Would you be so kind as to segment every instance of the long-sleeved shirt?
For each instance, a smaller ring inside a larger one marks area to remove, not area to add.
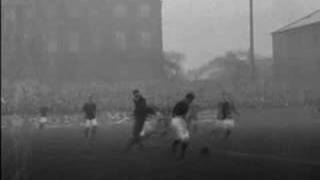
[[[184,101],[181,101],[177,103],[174,108],[172,113],[173,117],[181,117],[185,118],[189,110],[189,104]]]
[[[142,117],[146,116],[146,111],[147,105],[146,107],[146,102],[145,98],[141,97],[137,98],[139,99],[134,99],[134,106],[135,104],[134,115],[137,117]]]
[[[232,118],[233,113],[237,112],[236,111],[235,107],[233,102],[225,101],[221,101],[223,102],[218,103],[218,119],[223,120],[230,118]]]
[[[96,117],[96,104],[94,103],[88,103],[90,102],[84,104],[86,105],[83,106],[83,110],[85,114],[85,118],[89,120],[95,119]]]

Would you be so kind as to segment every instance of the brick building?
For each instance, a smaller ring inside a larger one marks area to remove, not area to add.
[[[108,81],[120,81],[141,80],[157,78],[162,78],[164,74],[162,66],[162,13],[161,0],[8,0],[2,0],[3,20],[2,29],[6,29],[2,33],[4,48],[2,48],[4,60],[3,64],[20,72],[25,72],[43,79],[66,80],[81,80],[102,79]]]

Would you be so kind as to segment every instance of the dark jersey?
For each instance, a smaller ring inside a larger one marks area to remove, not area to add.
[[[174,108],[172,113],[173,117],[185,117],[187,115],[189,108],[189,104],[184,101],[181,101],[177,103]]]
[[[146,104],[146,100],[142,97],[137,98],[139,99],[134,99],[134,106],[135,104],[134,114],[137,118],[137,116],[140,117],[145,117],[146,115],[146,110],[147,112],[146,107],[147,109]]]
[[[232,118],[232,113],[233,113],[235,109],[233,108],[235,108],[233,103],[228,101],[223,101],[218,104],[218,118],[219,120],[223,120],[227,119]]]
[[[134,137],[138,137],[140,134],[142,130],[146,119],[147,113],[146,100],[142,97],[140,97],[137,99],[132,100],[134,101],[135,108],[134,111],[134,120],[135,118],[133,129],[133,135]]]
[[[96,118],[96,104],[94,103],[85,103],[84,107],[83,105],[83,110],[85,114],[85,118],[89,120],[92,120]]]
[[[48,113],[49,109],[48,107],[42,106],[44,107],[40,107],[40,114],[42,117],[46,117]]]

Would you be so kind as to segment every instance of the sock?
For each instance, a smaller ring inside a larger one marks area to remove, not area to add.
[[[226,139],[229,138],[230,134],[231,134],[231,130],[228,129],[226,133],[226,138],[225,136]]]
[[[97,131],[97,127],[95,126],[93,126],[91,130],[91,136],[94,138],[96,135]]]
[[[89,138],[89,128],[85,128],[84,134],[86,138]]]
[[[172,145],[172,151],[175,155],[176,154],[177,148],[177,147],[180,143],[180,141],[178,140],[174,140],[173,144]]]

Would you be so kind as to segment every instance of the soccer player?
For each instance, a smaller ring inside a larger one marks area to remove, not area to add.
[[[6,114],[7,108],[7,103],[4,97],[1,97],[1,113],[5,112]]]
[[[195,98],[195,95],[192,93],[188,93],[183,100],[177,103],[174,108],[172,114],[171,126],[173,130],[175,133],[175,139],[172,145],[172,151],[175,156],[177,153],[177,149],[180,145],[181,147],[181,151],[180,156],[177,157],[180,159],[184,159],[186,151],[188,147],[190,136],[190,134],[188,128],[188,123],[186,117],[188,113],[189,109],[189,107]]]
[[[228,139],[231,133],[231,131],[235,126],[234,114],[238,114],[239,115],[238,111],[237,111],[234,103],[230,95],[229,95],[225,92],[223,92],[221,101],[218,104],[217,109],[218,113],[217,120],[215,126],[217,128],[221,129],[225,131],[225,138]],[[211,135],[215,134],[215,130],[213,130]]]
[[[40,113],[39,126],[39,130],[41,130],[45,128],[45,125],[48,121],[48,117],[47,117],[49,109],[47,106],[43,106],[41,107],[40,108]]]
[[[141,149],[143,146],[141,139],[141,134],[147,115],[147,110],[146,101],[142,94],[141,94],[139,90],[134,90],[133,93],[133,98],[134,106],[135,106],[133,114],[134,116],[134,121],[132,137],[129,141],[129,142],[125,150],[126,152],[130,150],[134,145],[139,145]]]
[[[82,109],[85,114],[86,123],[85,124],[85,129],[84,134],[87,139],[90,139],[95,137],[96,136],[98,123],[96,118],[97,108],[96,104],[93,99],[93,95],[89,96],[88,102],[85,103]]]

